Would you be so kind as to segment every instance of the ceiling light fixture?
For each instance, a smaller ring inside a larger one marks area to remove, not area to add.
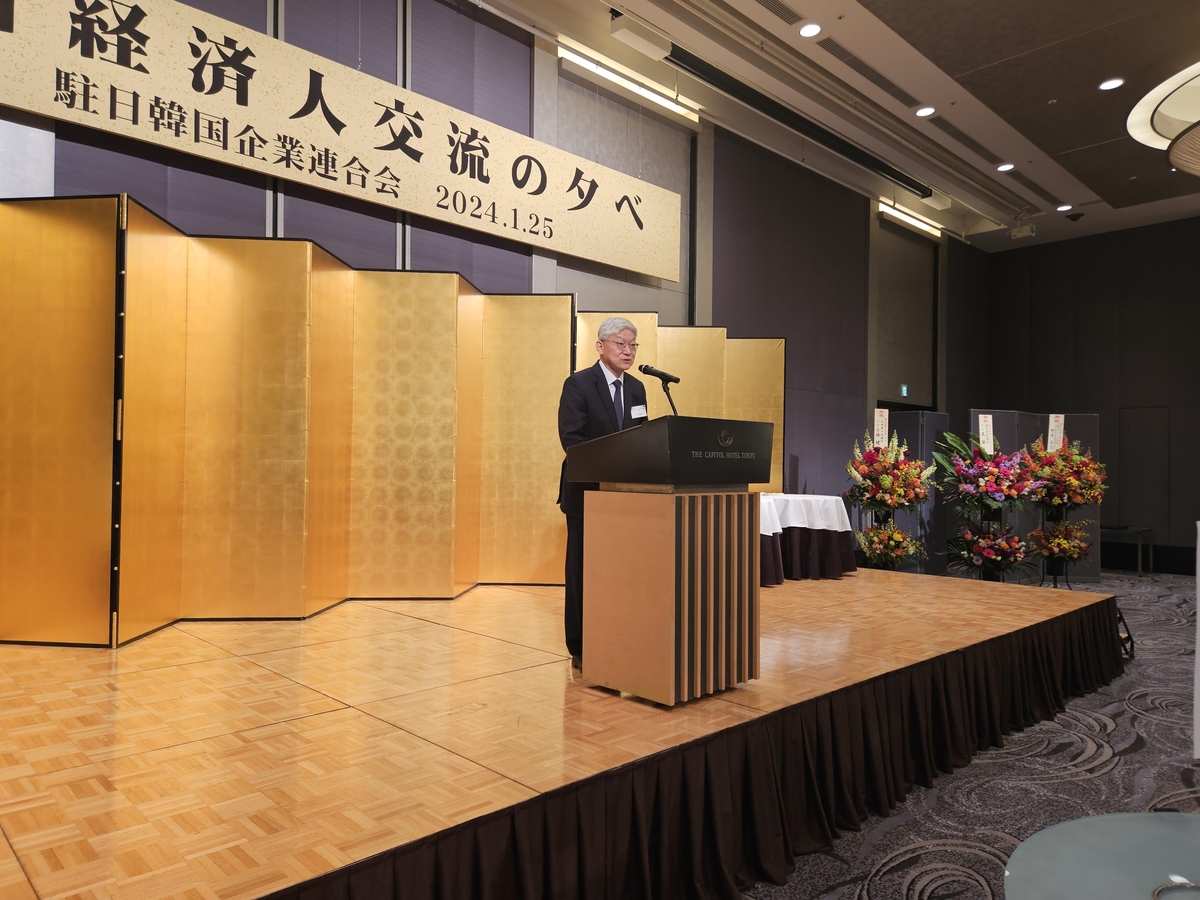
[[[1163,150],[1168,149],[1170,143],[1193,123],[1200,119],[1200,63],[1195,63],[1162,82],[1145,95],[1134,107],[1127,117],[1126,129],[1135,140],[1147,146]]]
[[[1002,172],[1007,172],[1013,170],[1015,167],[1015,165],[1011,163],[1003,163],[997,166],[997,171]]]
[[[933,115],[936,111],[934,107],[930,106],[925,106],[918,109],[915,114],[919,117],[927,117]]]
[[[1072,205],[1068,204],[1064,204],[1057,207],[1057,211],[1062,212],[1066,212],[1072,209]]]
[[[820,25],[815,23],[809,23],[804,25],[799,29],[799,33],[802,37],[809,38],[813,37],[820,33],[822,29]]]
[[[1124,78],[1112,78],[1104,81],[1099,85],[1099,90],[1108,91],[1121,87],[1124,83]]]
[[[942,235],[941,230],[912,215],[904,212],[882,201],[879,204],[879,212],[895,218],[910,226],[918,229],[940,239]]]
[[[557,50],[559,58],[612,83],[636,95],[652,102],[688,120],[698,123],[699,119],[697,112],[666,96],[648,88],[616,72],[606,68],[560,45]],[[686,99],[679,96],[680,100]]]

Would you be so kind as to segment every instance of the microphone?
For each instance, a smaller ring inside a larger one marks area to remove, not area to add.
[[[646,375],[661,379],[665,383],[680,383],[680,378],[649,365],[645,364],[638,366],[638,370]]]

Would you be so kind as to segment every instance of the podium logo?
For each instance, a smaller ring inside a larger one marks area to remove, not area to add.
[[[725,448],[732,446],[734,442],[734,437],[727,430],[723,430],[718,434],[717,438],[719,445]]]

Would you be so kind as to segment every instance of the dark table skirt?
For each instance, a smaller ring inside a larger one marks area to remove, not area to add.
[[[785,579],[798,580],[802,579],[839,578],[845,573],[856,571],[855,554],[856,541],[852,531],[840,532],[789,527],[784,529],[782,534],[761,535],[761,586],[781,585]]]

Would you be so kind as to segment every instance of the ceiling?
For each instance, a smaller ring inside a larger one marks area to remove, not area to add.
[[[1200,192],[1200,179],[1182,172],[1171,172],[1164,153],[1136,142],[1126,131],[1125,122],[1132,105],[1155,86],[1200,59],[1200,4],[1192,0],[1146,0],[1134,5],[1122,0],[1010,0],[1002,4],[966,3],[956,0],[860,0],[866,9],[1113,207],[1117,209]],[[1112,92],[1097,90],[1100,82],[1118,76],[1126,83]]]
[[[489,0],[550,35],[565,36],[699,102],[710,119],[869,194],[891,199],[990,251],[1200,215],[1200,178],[1171,170],[1164,152],[1136,143],[1124,129],[1129,111],[1151,88],[1200,59],[1200,0],[1011,0],[998,4],[967,0]],[[754,113],[708,85],[633,50],[609,36],[610,7],[631,16],[694,55],[928,185],[951,202],[938,210]],[[1037,235],[1014,241],[1008,230],[1032,221]],[[797,28],[812,22],[823,26],[817,38],[801,38]],[[1099,91],[1099,83],[1114,76],[1126,80],[1116,91]],[[931,118],[916,118],[915,109],[926,104],[938,110]],[[1009,173],[996,171],[1001,161],[1015,164]]]

